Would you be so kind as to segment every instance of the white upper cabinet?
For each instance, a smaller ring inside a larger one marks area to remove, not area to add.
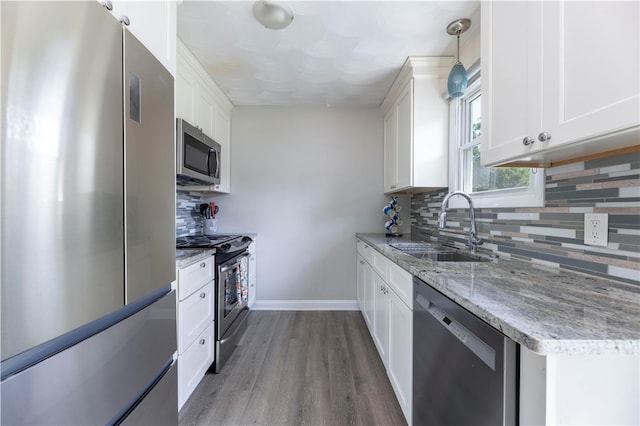
[[[514,161],[527,161],[544,164],[619,149],[637,144],[640,125],[640,34],[638,23],[640,2],[574,2],[570,1],[536,2],[488,2],[482,2],[482,97],[483,123],[482,160],[485,165],[493,165]]]
[[[151,52],[175,78],[176,72],[176,49],[177,27],[177,4],[176,0],[142,1],[111,0],[112,8],[111,13],[119,20],[126,16],[129,22],[128,28],[131,33],[147,47]]]
[[[448,73],[453,63],[452,57],[409,57],[397,77],[382,103],[382,109],[384,113],[384,193],[391,193],[410,190],[416,188],[439,188],[448,186],[448,104],[443,98]]]
[[[221,169],[220,184],[212,185],[182,187],[191,190],[197,190],[221,193],[229,193],[231,188],[230,182],[231,126],[231,111],[233,106],[206,71],[184,44],[178,38],[177,45],[176,107],[176,116],[185,120],[197,127],[201,128],[203,132],[221,145]]]

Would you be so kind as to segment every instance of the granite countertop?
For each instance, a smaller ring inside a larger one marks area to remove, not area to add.
[[[183,268],[206,258],[215,254],[215,249],[189,248],[184,248],[182,249],[176,249],[176,264],[177,268]]]
[[[381,234],[365,234],[357,233],[357,237],[413,275],[421,279],[516,342],[541,355],[566,354],[619,354],[640,355],[640,287],[634,285],[537,265],[522,261],[503,258],[495,258],[488,262],[441,262],[419,259],[389,246],[390,242],[409,242],[410,238],[389,238]]]

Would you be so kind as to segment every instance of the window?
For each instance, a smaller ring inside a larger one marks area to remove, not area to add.
[[[451,142],[450,161],[450,191],[460,190],[471,194],[476,207],[528,207],[543,206],[544,200],[544,173],[543,169],[519,168],[485,167],[481,166],[481,158],[480,145],[482,138],[482,129],[481,92],[479,71],[470,75],[470,84],[464,96],[451,99],[450,116],[450,138]],[[451,199],[452,207],[465,207],[463,203],[455,197]]]

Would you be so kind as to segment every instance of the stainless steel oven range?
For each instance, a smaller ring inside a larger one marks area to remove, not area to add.
[[[176,248],[216,248],[215,262],[216,268],[215,285],[215,360],[208,372],[219,373],[237,345],[246,328],[246,320],[249,312],[248,301],[248,257],[249,259],[248,248],[252,241],[251,237],[236,235],[226,235],[217,234],[213,235],[180,237],[176,239]]]

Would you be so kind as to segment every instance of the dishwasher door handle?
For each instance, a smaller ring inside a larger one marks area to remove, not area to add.
[[[415,302],[419,305],[450,333],[470,350],[491,369],[495,372],[495,362],[496,354],[494,349],[465,327],[449,314],[446,313],[421,294],[416,294]]]

